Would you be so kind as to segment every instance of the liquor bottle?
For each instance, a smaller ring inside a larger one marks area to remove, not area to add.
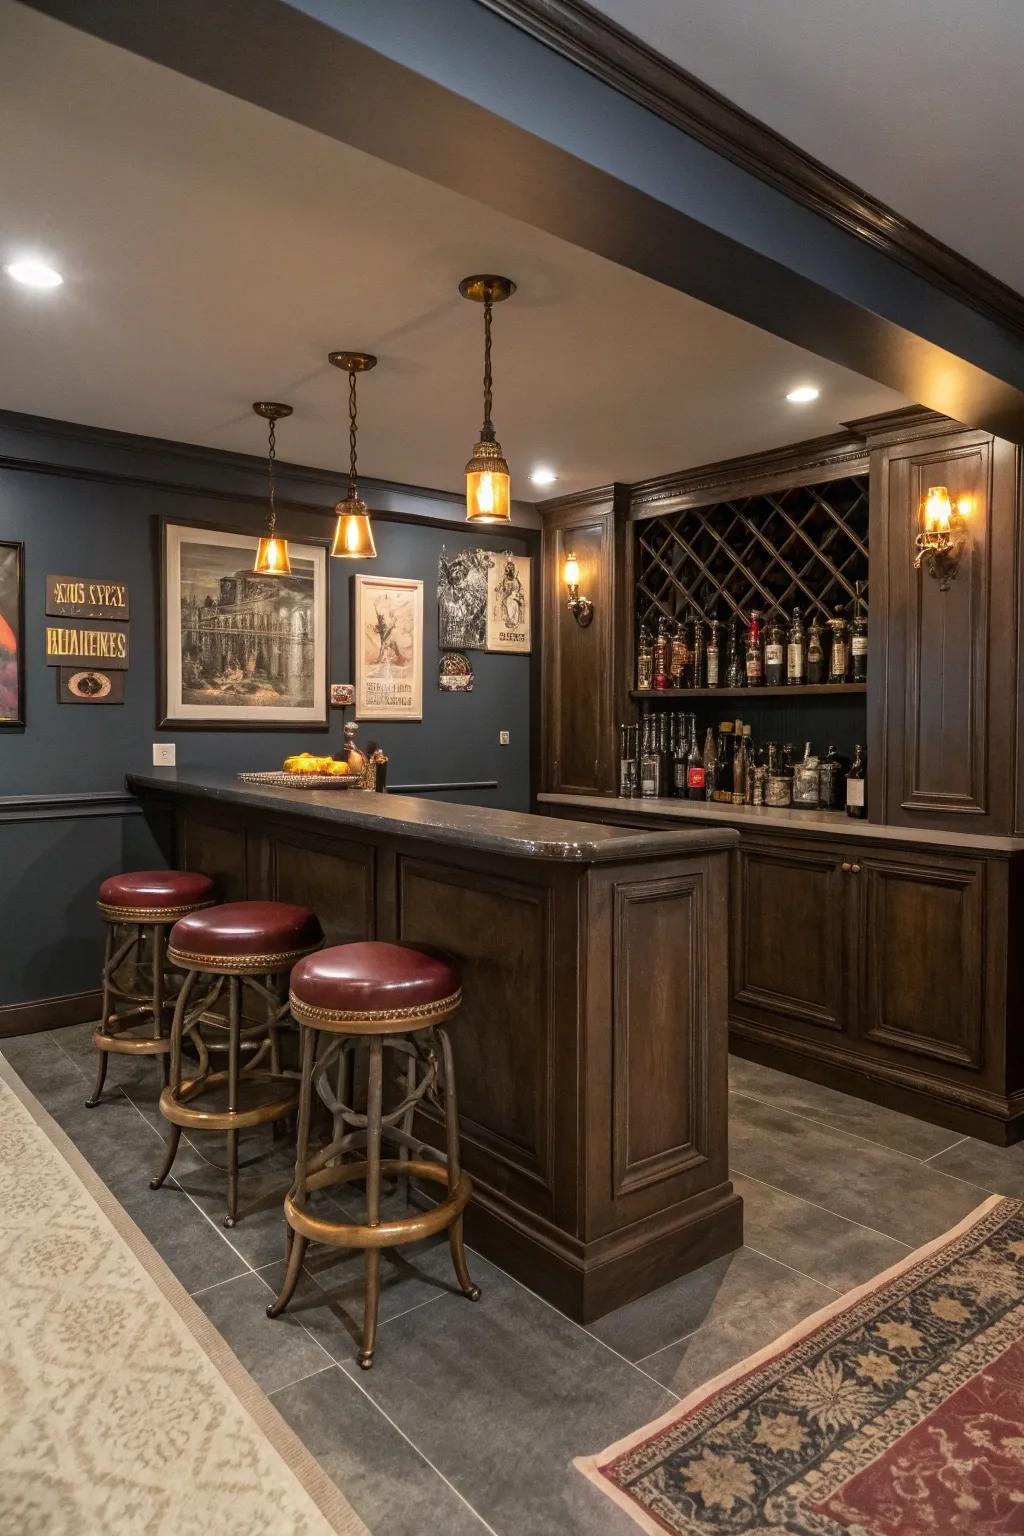
[[[764,679],[764,662],[761,629],[761,614],[759,609],[752,609],[745,637],[745,659],[746,687],[763,687]]]
[[[786,670],[785,633],[780,615],[776,612],[768,622],[765,632],[764,655],[764,668],[766,685],[772,687],[781,686],[785,680]]]
[[[668,676],[670,645],[667,620],[663,615],[658,621],[657,632],[653,649],[653,685],[655,690],[664,690],[668,684]]]
[[[811,753],[811,744],[808,740],[805,745],[803,759],[794,767],[792,790],[792,806],[807,809],[818,809],[820,804],[819,791],[819,759]]]
[[[754,750],[752,740],[752,727],[748,724],[743,725],[744,782],[744,792],[743,803],[747,805],[753,804],[754,761]]]
[[[807,648],[805,627],[799,607],[794,606],[792,619],[788,634],[786,679],[787,685],[802,686],[807,682]]]
[[[692,667],[693,679],[692,686],[696,689],[707,688],[707,653],[708,631],[707,625],[703,618],[698,615],[694,620],[692,630]]]
[[[751,803],[755,806],[761,806],[765,803],[766,763],[764,748],[760,747],[756,750],[753,772],[753,786]]]
[[[690,739],[686,778],[686,792],[689,799],[703,801],[706,797],[706,776],[704,760],[698,743],[695,717],[690,715]]]
[[[642,719],[642,744],[640,758],[640,798],[650,799],[657,798],[661,795],[661,757],[656,745],[654,731],[655,717],[647,713]]]
[[[658,743],[662,761],[661,774],[661,795],[670,797],[673,793],[673,774],[674,770],[673,753],[673,716],[664,710],[658,717]]]
[[[771,742],[768,746],[768,760],[765,784],[765,805],[772,807],[789,807],[792,802],[792,777],[787,767],[783,750],[779,743]]]
[[[645,624],[640,626],[637,654],[637,691],[646,691],[652,689],[653,679],[653,652],[651,632]]]
[[[810,623],[807,645],[806,660],[807,684],[818,685],[826,682],[826,659],[823,628],[816,615]]]
[[[740,688],[746,686],[746,674],[743,653],[743,646],[738,615],[734,615],[728,631],[726,662],[726,686],[730,688]]]
[[[680,686],[685,689],[694,688],[694,619],[691,611],[687,616],[683,626],[684,644],[683,663]]]
[[[734,746],[734,723],[731,719],[720,722],[718,738],[716,783],[713,798],[718,803],[731,803],[732,793],[732,777]]]
[[[706,655],[706,688],[715,690],[721,686],[722,669],[721,640],[721,622],[713,618],[708,621],[707,628]]]
[[[623,798],[636,798],[639,789],[638,778],[637,726],[623,723],[620,727],[620,756],[619,795]]]
[[[830,647],[829,680],[830,684],[840,684],[846,682],[849,665],[849,627],[846,619],[837,607],[833,618],[827,622],[831,635]]]
[[[825,757],[819,765],[819,797],[821,808],[835,811],[843,809],[843,784],[844,780],[843,763],[834,745],[830,744]]]
[[[683,686],[683,677],[686,666],[686,642],[683,624],[677,621],[675,625],[670,648],[669,673],[671,686],[677,689]]]
[[[846,777],[846,811],[848,816],[862,819],[866,819],[866,767],[861,745],[857,744],[855,748],[854,758]]]
[[[734,806],[740,806],[744,805],[746,786],[747,751],[747,738],[737,721],[737,738],[733,763],[733,777],[731,801]]]
[[[713,730],[708,726],[704,739],[703,756],[705,776],[705,799],[713,802],[717,797],[718,765],[718,750]]]
[[[672,772],[671,783],[673,796],[680,798],[687,798],[687,764],[690,743],[687,728],[687,716],[680,715],[675,717],[672,745]]]
[[[851,681],[862,684],[867,681],[868,647],[868,619],[867,606],[863,594],[864,583],[858,581],[855,585],[855,610],[850,632]]]

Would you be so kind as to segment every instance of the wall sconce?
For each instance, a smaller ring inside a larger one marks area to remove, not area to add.
[[[940,591],[947,591],[958,572],[960,561],[969,541],[966,519],[972,509],[972,497],[961,497],[953,504],[946,486],[931,486],[922,501],[920,510],[922,527],[915,540],[916,552],[914,563],[915,570],[925,564],[928,574],[939,581]]]
[[[570,549],[565,560],[563,576],[566,584],[568,596],[568,608],[580,627],[587,627],[592,621],[594,614],[594,605],[590,599],[579,594],[579,567],[574,553]]]

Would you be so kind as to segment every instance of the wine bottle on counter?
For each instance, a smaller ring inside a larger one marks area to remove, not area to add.
[[[637,725],[620,724],[620,756],[619,795],[623,798],[635,798],[639,795],[638,729]]]
[[[637,691],[647,691],[651,689],[653,684],[653,649],[651,633],[647,626],[642,624],[640,628],[637,651]]]
[[[848,816],[866,820],[866,767],[861,745],[855,747],[854,758],[846,778],[846,811]]]
[[[769,620],[765,631],[764,648],[764,667],[766,686],[775,687],[784,684],[786,671],[785,656],[785,634],[780,615],[776,612]]]
[[[831,635],[829,671],[829,684],[841,684],[846,682],[849,666],[849,627],[846,619],[837,607],[834,616],[827,622]]]
[[[726,687],[731,688],[743,688],[746,684],[746,673],[739,616],[735,614],[729,626],[726,661]]]
[[[850,654],[851,680],[856,683],[863,683],[867,681],[868,642],[868,621],[867,606],[863,594],[865,583],[855,582],[855,606],[854,615],[850,630]]]
[[[706,779],[704,759],[697,739],[696,722],[695,717],[690,715],[690,744],[687,762],[686,785],[686,796],[692,800],[704,800],[706,796]]]
[[[794,606],[788,635],[787,650],[786,681],[788,685],[803,686],[807,680],[807,651],[806,632],[800,608]]]
[[[706,661],[706,687],[710,689],[716,689],[720,687],[722,674],[721,661],[721,622],[713,617],[707,624]]]
[[[746,687],[763,687],[764,679],[764,664],[761,629],[761,611],[755,608],[751,612],[745,636]]]
[[[808,635],[806,657],[806,679],[808,684],[819,685],[826,682],[826,655],[824,641],[824,630],[816,615],[811,622]]]
[[[653,650],[653,685],[655,690],[663,691],[668,685],[668,680],[670,653],[670,644],[667,619],[663,616],[659,618]]]
[[[734,737],[734,723],[731,719],[720,722],[718,739],[715,789],[712,797],[714,801],[721,803],[731,803],[732,795],[732,780]]]

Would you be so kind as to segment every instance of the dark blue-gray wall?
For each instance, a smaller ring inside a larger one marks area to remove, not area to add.
[[[145,822],[124,795],[125,772],[150,766],[154,741],[174,741],[179,767],[262,768],[277,766],[289,750],[339,750],[345,712],[331,710],[329,731],[156,731],[158,643],[157,554],[160,517],[257,531],[263,511],[263,470],[258,460],[0,415],[0,538],[25,543],[26,728],[0,730],[0,878],[3,892],[0,937],[0,1007],[91,990],[96,986],[100,933],[93,905],[97,883],[109,872],[161,862]],[[476,679],[472,694],[442,694],[437,687],[436,575],[439,551],[479,545],[531,554],[537,537],[529,526],[489,534],[467,527],[457,498],[367,481],[362,489],[374,509],[378,560],[364,565],[330,560],[331,681],[350,681],[350,579],[359,570],[424,580],[424,717],[421,723],[362,723],[359,738],[380,741],[390,756],[389,780],[397,784],[495,784],[447,791],[449,798],[526,810],[531,800],[531,659],[471,652]],[[123,706],[71,706],[58,703],[56,673],[44,657],[44,588],[48,573],[127,581],[131,597],[131,655]],[[343,490],[342,477],[284,465],[279,480],[284,532],[327,539],[333,527],[329,509]],[[510,746],[499,746],[499,731],[510,731]]]

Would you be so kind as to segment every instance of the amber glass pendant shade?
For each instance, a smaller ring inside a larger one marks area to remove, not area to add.
[[[273,575],[290,574],[291,570],[287,542],[284,538],[275,535],[260,537],[254,568],[255,573]]]
[[[337,520],[334,537],[330,552],[332,557],[354,559],[375,559],[377,554],[368,510],[365,503],[359,498],[349,498],[336,505]]]

